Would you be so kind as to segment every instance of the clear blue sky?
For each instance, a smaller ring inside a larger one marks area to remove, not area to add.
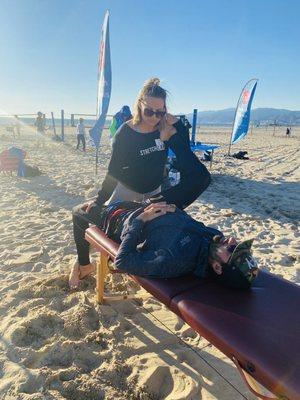
[[[0,0],[0,113],[27,113],[41,110],[47,113],[51,111],[57,112],[63,107],[67,113],[76,112],[95,113],[96,104],[98,47],[102,22],[106,8],[110,8],[110,31],[113,83],[110,112],[115,112],[124,104],[132,105],[138,91],[145,80],[152,76],[161,77],[164,86],[171,92],[169,105],[172,112],[191,112],[194,107],[204,110],[219,109],[235,106],[243,84],[252,77],[260,78],[253,106],[284,108],[300,110],[300,22],[300,0],[110,0]]]

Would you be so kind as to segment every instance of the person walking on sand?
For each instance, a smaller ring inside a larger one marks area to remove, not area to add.
[[[86,146],[85,131],[85,127],[83,118],[80,118],[79,120],[79,124],[78,122],[76,130],[77,134],[77,145],[76,149],[78,150],[79,149],[80,143],[82,143],[82,147],[84,152],[86,151]]]
[[[17,136],[20,137],[21,129],[21,125],[18,115],[15,115],[15,121],[14,126]]]

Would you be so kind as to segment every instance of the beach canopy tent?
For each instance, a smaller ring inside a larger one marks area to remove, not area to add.
[[[290,400],[300,399],[300,320],[299,316],[300,288],[296,285],[261,270],[253,286],[249,291],[237,291],[220,286],[213,282],[200,279],[193,275],[169,279],[154,279],[131,276],[131,278],[141,285],[144,289],[163,303],[197,332],[220,350],[234,362],[250,390],[257,396],[263,399],[271,399],[276,398]],[[97,267],[97,301],[101,303],[105,301],[104,290],[105,278],[109,272],[109,260],[114,260],[118,250],[118,244],[109,239],[98,227],[92,226],[86,230],[85,239],[100,252],[100,257]],[[255,381],[259,383],[278,397],[265,396],[253,385]]]

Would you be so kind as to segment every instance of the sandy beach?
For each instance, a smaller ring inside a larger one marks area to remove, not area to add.
[[[97,306],[95,299],[95,280],[92,276],[83,281],[78,292],[69,292],[67,281],[69,267],[76,254],[72,234],[71,210],[74,206],[95,195],[104,177],[110,155],[110,148],[107,131],[103,135],[99,173],[95,179],[93,150],[86,153],[75,150],[75,128],[67,127],[65,145],[50,139],[51,133],[43,140],[38,139],[33,127],[22,127],[21,137],[13,141],[0,125],[0,152],[14,144],[28,152],[27,164],[38,166],[42,173],[41,177],[23,178],[0,175],[0,316],[0,400],[48,400],[52,399],[87,400],[105,399],[124,400],[199,400],[221,399],[225,400],[254,399],[253,395],[247,390],[233,364],[220,352],[192,330],[157,300],[151,297],[145,300],[128,300]],[[198,130],[197,139],[207,143],[217,143],[224,147],[215,152],[212,174],[212,183],[205,193],[187,210],[193,217],[224,232],[242,238],[254,237],[254,254],[258,259],[260,267],[293,282],[300,283],[299,250],[300,189],[299,185],[300,127],[292,129],[292,138],[285,138],[285,127],[277,127],[275,137],[272,127],[255,129],[242,141],[233,147],[232,152],[247,150],[250,161],[224,157],[227,151],[231,128],[205,127]],[[142,290],[124,275],[111,277],[106,289],[115,293],[136,292]]]

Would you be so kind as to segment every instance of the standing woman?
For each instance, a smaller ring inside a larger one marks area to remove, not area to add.
[[[143,202],[147,200],[173,203],[180,208],[184,208],[190,204],[206,189],[210,182],[210,175],[206,168],[191,151],[186,139],[187,135],[186,128],[180,120],[167,113],[167,107],[166,103],[167,91],[161,87],[159,78],[152,78],[146,82],[140,92],[135,104],[133,112],[133,119],[124,123],[116,133],[107,173],[97,197],[94,201],[76,207],[73,211],[73,226],[78,258],[72,267],[69,279],[70,288],[78,288],[79,280],[92,273],[95,267],[90,263],[89,254],[89,244],[84,238],[84,234],[90,223],[98,225],[100,221],[101,208],[104,203],[113,203],[119,201],[128,201]],[[169,146],[173,151],[177,158],[181,179],[179,184],[164,191],[161,190]]]

